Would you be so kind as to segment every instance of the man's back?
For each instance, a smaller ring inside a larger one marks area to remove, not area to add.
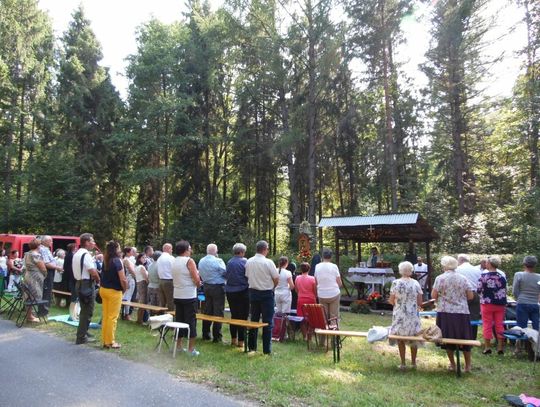
[[[456,268],[456,272],[466,277],[469,282],[472,291],[477,291],[477,287],[478,281],[481,275],[481,271],[479,269],[468,262],[464,262]]]

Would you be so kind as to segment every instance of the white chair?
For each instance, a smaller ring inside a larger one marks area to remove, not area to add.
[[[167,322],[161,331],[160,341],[158,347],[158,353],[160,353],[162,343],[164,340],[166,333],[169,329],[174,329],[173,357],[176,358],[177,343],[180,329],[187,329],[188,333],[187,334],[188,341],[190,334],[190,328],[189,324],[185,323],[177,322]]]

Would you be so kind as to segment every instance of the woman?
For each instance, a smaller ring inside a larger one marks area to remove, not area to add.
[[[99,293],[102,299],[102,342],[104,348],[113,349],[118,349],[122,346],[115,341],[115,335],[118,317],[120,311],[122,300],[122,293],[127,290],[128,285],[122,262],[120,258],[121,251],[119,243],[115,241],[109,241],[106,246],[103,269],[101,276],[101,283]]]
[[[43,285],[47,274],[47,270],[39,249],[41,241],[37,239],[33,239],[28,243],[29,251],[24,256],[24,264],[25,270],[24,279],[26,285],[36,300],[41,300],[43,296]],[[30,305],[27,309],[27,313],[26,318],[28,322],[39,322],[39,318],[38,318],[32,314],[32,308]]]
[[[196,314],[198,305],[197,288],[201,286],[201,282],[195,261],[190,256],[192,250],[189,242],[182,240],[176,243],[175,252],[177,255],[172,266],[171,273],[173,278],[174,296],[174,300],[176,308],[176,322],[181,322],[189,324],[190,328],[190,335],[188,347],[188,352],[193,356],[198,356],[199,352],[195,348],[195,339],[197,335],[196,328]],[[183,337],[179,337],[177,347],[183,350],[182,343]]]
[[[338,267],[333,263],[331,262],[332,252],[329,248],[324,248],[322,255],[323,261],[316,265],[314,276],[317,284],[317,294],[319,299],[319,303],[323,305],[328,319],[339,318],[340,290],[342,283]]]
[[[539,327],[540,308],[538,304],[540,300],[540,274],[535,273],[535,268],[538,263],[536,256],[526,256],[523,260],[524,271],[518,272],[514,275],[513,286],[513,294],[517,301],[517,324],[522,328],[527,328],[528,320],[532,321],[532,328],[538,331]]]
[[[62,249],[58,249],[55,253],[55,260],[57,266],[61,267],[61,270],[55,270],[54,278],[53,283],[53,289],[61,291],[65,291],[65,284],[62,283],[63,279],[64,267],[66,252]],[[62,300],[59,296],[55,296],[56,304],[59,307],[62,301]]]
[[[500,258],[491,256],[493,257],[488,257],[486,265],[487,272],[481,274],[477,287],[477,291],[480,298],[484,346],[483,355],[491,354],[491,341],[493,337],[493,327],[495,327],[497,338],[497,346],[498,354],[504,354],[504,319],[507,301],[506,292],[507,283],[506,278],[496,270],[500,265]]]
[[[300,266],[301,275],[296,278],[295,283],[295,290],[298,294],[297,307],[297,316],[302,317],[304,316],[303,309],[304,304],[317,304],[317,284],[315,278],[309,274],[311,268],[309,263],[303,261]],[[304,321],[300,326],[302,331],[303,337],[306,338],[307,332],[307,328]]]
[[[148,304],[152,305],[159,306],[159,276],[157,270],[157,261],[163,252],[159,251],[155,251],[152,256],[153,256],[153,260],[148,268],[148,291],[147,296],[148,300]]]
[[[136,257],[135,270],[135,278],[137,290],[137,302],[143,304],[147,304],[147,296],[148,278],[149,280],[148,272],[144,264],[146,263],[146,257],[145,253],[141,253]],[[144,309],[138,309],[137,316],[137,322],[142,324],[145,311]]]
[[[4,278],[2,278],[2,284],[5,286],[1,288],[3,289],[6,285],[6,282],[8,274],[8,269],[7,262],[8,260],[6,255],[6,251],[2,248],[0,251],[0,276]]]
[[[458,264],[457,260],[453,257],[449,256],[444,256],[441,260],[441,264],[444,272],[435,279],[431,295],[437,302],[437,313],[436,324],[441,330],[444,338],[464,339],[468,340],[473,339],[470,327],[470,317],[467,301],[472,299],[474,295],[466,278],[455,271]],[[446,345],[440,347],[445,349],[450,363],[448,369],[455,372],[456,367],[454,357],[454,345]],[[465,360],[465,365],[464,372],[470,372],[472,367],[471,364],[471,346],[461,346]]]
[[[127,289],[124,292],[122,299],[122,301],[131,301],[136,287],[135,266],[136,261],[135,256],[136,256],[136,252],[133,247],[125,247],[123,250],[123,259],[122,261],[125,272],[128,285]],[[123,319],[127,320],[131,320],[130,316],[131,306],[124,306],[123,313]]]
[[[300,266],[301,275],[296,278],[295,285],[295,290],[298,294],[297,311],[297,316],[303,317],[303,304],[316,304],[317,290],[317,285],[316,281],[314,277],[309,275],[310,267],[309,263],[303,261]]]
[[[280,258],[278,263],[279,265],[278,271],[279,275],[278,283],[275,288],[275,292],[276,312],[280,314],[289,314],[291,311],[292,295],[291,290],[294,290],[294,285],[291,272],[287,270],[288,262],[288,258],[284,256]]]
[[[7,289],[9,291],[13,291],[15,283],[19,283],[21,278],[21,274],[23,273],[23,261],[19,257],[19,252],[16,250],[11,250],[7,263],[8,270],[9,274],[9,283]]]
[[[233,247],[233,252],[234,256],[227,263],[225,277],[226,281],[225,290],[231,313],[231,318],[236,319],[247,320],[249,315],[249,300],[248,281],[245,272],[245,267],[247,260],[245,257],[246,247],[243,243],[236,243]],[[231,346],[244,347],[245,335],[245,328],[232,325],[229,325],[231,337]]]
[[[421,329],[421,323],[418,314],[418,309],[422,304],[422,290],[420,284],[415,280],[411,278],[414,270],[413,264],[407,261],[399,264],[398,268],[401,278],[392,282],[390,293],[389,303],[394,306],[393,310],[392,325],[390,329],[390,334],[394,335],[409,336],[416,336]],[[406,341],[398,340],[397,343],[401,361],[400,370],[406,369]],[[416,368],[417,342],[410,342],[411,362],[412,368]],[[390,341],[391,345],[395,345],[395,341]]]
[[[371,252],[369,257],[368,260],[368,267],[375,268],[377,267],[377,263],[381,262],[383,260],[382,256],[379,252],[378,248],[374,246],[374,247],[371,248]]]

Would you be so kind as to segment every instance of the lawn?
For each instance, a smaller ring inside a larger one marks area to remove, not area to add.
[[[158,355],[154,349],[158,340],[156,331],[127,321],[119,321],[117,339],[122,345],[120,357],[161,368],[180,379],[203,384],[226,394],[259,404],[275,406],[446,406],[505,406],[502,395],[526,393],[540,397],[540,363],[533,372],[533,365],[524,355],[514,356],[509,348],[504,356],[493,355],[483,356],[479,348],[473,349],[473,372],[457,379],[454,373],[446,371],[447,361],[444,351],[430,344],[419,350],[418,370],[397,370],[399,360],[396,347],[391,347],[385,342],[370,344],[363,338],[348,338],[343,346],[340,364],[333,365],[332,352],[316,351],[308,352],[302,339],[281,343],[273,343],[273,356],[265,356],[261,353],[245,354],[240,349],[229,346],[228,326],[223,327],[225,344],[217,344],[198,341],[197,346],[201,353],[197,359],[179,352],[175,360],[167,350]],[[366,330],[375,325],[387,326],[392,322],[389,315],[365,315],[342,312],[341,328],[348,330]],[[40,324],[37,329],[48,330],[74,343],[75,328],[51,321],[48,325]],[[51,314],[65,314],[67,310],[54,307]],[[98,307],[94,321],[99,320],[100,306]],[[424,319],[422,324],[431,324],[432,320]],[[87,345],[99,348],[99,344]]]

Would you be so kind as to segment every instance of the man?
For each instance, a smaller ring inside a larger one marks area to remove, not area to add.
[[[165,243],[162,248],[162,254],[157,261],[157,270],[160,281],[159,288],[159,292],[160,306],[166,306],[170,311],[175,310],[174,297],[173,293],[174,293],[173,281],[171,271],[174,260],[172,254],[173,248],[171,243]]]
[[[458,267],[456,268],[456,272],[466,277],[469,283],[469,287],[473,293],[473,299],[468,300],[468,305],[471,321],[476,321],[481,318],[480,311],[480,303],[479,296],[477,292],[477,286],[481,273],[480,269],[474,266],[470,263],[469,256],[465,254],[459,254],[457,258],[458,262]],[[471,325],[472,340],[477,338],[478,325]]]
[[[428,275],[428,265],[425,263],[423,263],[423,258],[420,256],[417,257],[417,262],[414,266],[414,274],[416,279],[419,283],[424,293],[424,299],[427,299],[428,293],[427,287]]]
[[[278,285],[279,275],[274,263],[266,257],[269,251],[269,247],[267,242],[262,240],[256,243],[256,254],[246,262],[246,276],[248,280],[251,311],[251,321],[258,322],[262,315],[262,322],[268,323],[268,326],[263,327],[263,353],[268,355],[271,354],[271,342],[272,326],[274,311],[274,288]],[[256,351],[258,330],[254,329],[249,334],[248,347],[250,351]]]
[[[149,270],[150,266],[154,263],[154,250],[152,246],[149,245],[144,248],[145,257],[146,255],[146,260],[144,265],[147,270]]]
[[[207,255],[200,260],[198,266],[199,274],[203,281],[204,292],[205,296],[205,307],[204,314],[223,317],[225,304],[225,280],[224,276],[226,271],[226,266],[223,260],[218,257],[218,247],[214,244],[207,245]],[[208,340],[213,339],[213,342],[222,342],[221,323],[213,323],[212,332],[212,339],[210,336],[210,328],[213,322],[207,321],[203,321],[202,328],[202,334],[203,340]]]
[[[43,300],[47,300],[49,304],[40,307],[40,315],[47,315],[49,311],[49,307],[52,299],[52,292],[54,280],[55,271],[57,270],[63,273],[63,268],[57,265],[54,257],[51,251],[52,247],[52,240],[51,236],[46,235],[41,237],[41,244],[39,250],[44,262],[47,269],[47,275],[44,281],[43,288]]]
[[[79,322],[75,344],[82,344],[96,340],[93,338],[89,338],[88,330],[91,319],[93,315],[95,300],[95,285],[100,283],[100,277],[96,267],[96,263],[89,251],[95,248],[95,243],[92,233],[85,233],[80,236],[80,247],[73,257],[72,265],[73,273],[76,283],[76,289],[79,299],[81,311],[79,317]]]

